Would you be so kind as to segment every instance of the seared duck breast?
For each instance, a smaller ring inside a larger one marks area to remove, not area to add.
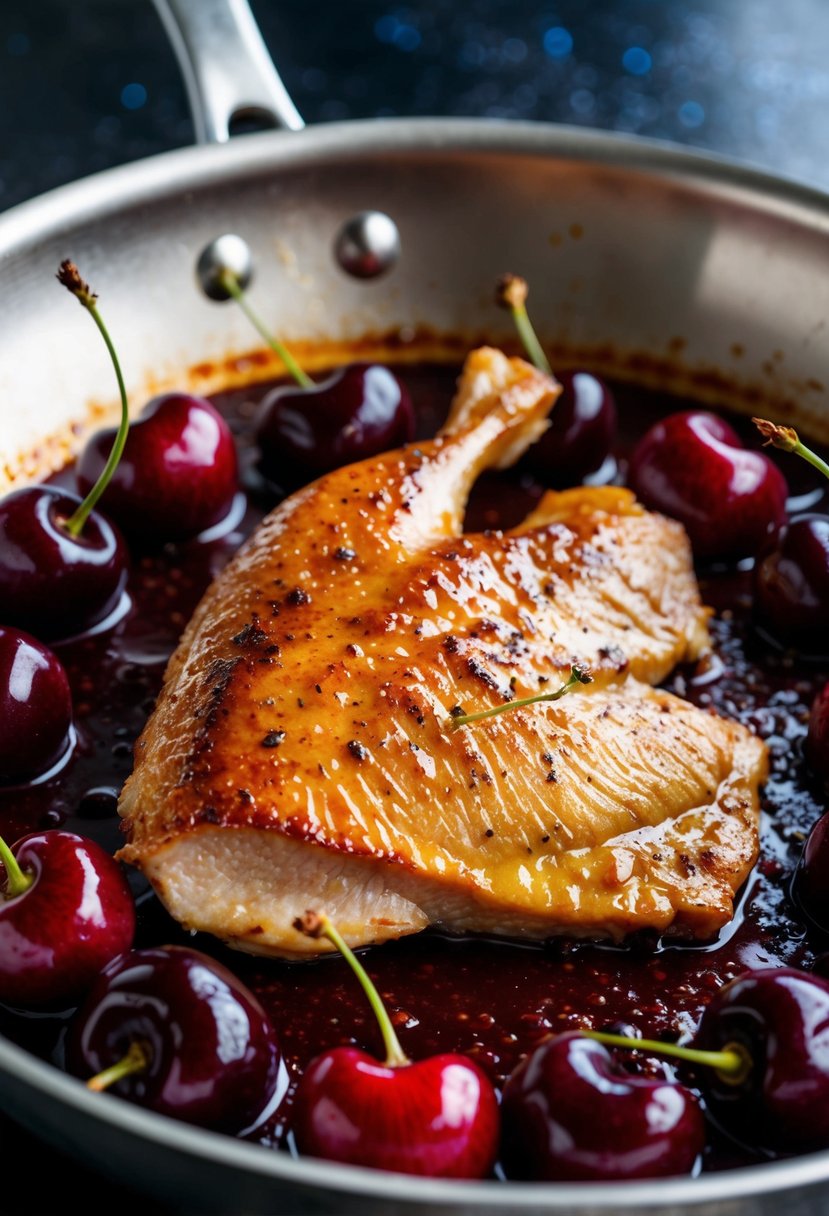
[[[654,688],[679,661],[697,659],[708,646],[706,620],[682,526],[644,510],[624,488],[582,488],[547,494],[529,518],[510,532],[462,533],[468,491],[483,469],[509,466],[543,431],[559,386],[524,362],[485,348],[469,355],[449,419],[437,437],[331,473],[287,499],[270,514],[205,595],[169,664],[161,697],[136,748],[136,766],[120,801],[129,842],[120,855],[143,869],[176,919],[246,950],[291,956],[315,954],[329,947],[294,930],[292,921],[308,906],[328,912],[352,946],[384,941],[437,924],[447,929],[539,938],[563,934],[617,939],[643,928],[693,938],[709,938],[732,916],[734,895],[758,857],[758,786],[766,772],[765,748],[746,729]],[[455,729],[452,713],[472,712],[559,686],[575,665],[590,668],[594,681],[553,704],[536,704]]]

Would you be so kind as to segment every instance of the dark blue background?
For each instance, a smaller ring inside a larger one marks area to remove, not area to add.
[[[549,0],[434,0],[402,7],[383,0],[254,0],[253,8],[295,103],[309,122],[388,115],[454,114],[555,121],[631,132],[708,148],[829,188],[826,129],[829,110],[829,0]],[[0,210],[90,172],[189,143],[193,132],[177,67],[150,0],[0,0]],[[75,1200],[90,1211],[146,1212],[146,1205],[55,1155],[0,1119],[0,1152],[6,1164],[0,1205],[4,1213],[56,1213]]]
[[[382,0],[254,0],[253,7],[294,100],[308,121],[432,113],[536,119],[605,127],[706,147],[829,187],[826,122],[829,99],[829,3],[825,0],[562,0],[433,0],[405,6]],[[0,209],[83,174],[190,142],[192,129],[176,64],[150,0],[2,0],[0,7]]]

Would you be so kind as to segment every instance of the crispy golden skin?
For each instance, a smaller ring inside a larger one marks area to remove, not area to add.
[[[533,938],[565,933],[619,939],[638,928],[708,938],[732,916],[732,899],[757,857],[758,784],[765,774],[765,748],[743,728],[652,688],[681,660],[697,658],[709,642],[685,533],[678,524],[644,511],[624,488],[579,489],[547,494],[531,517],[510,533],[461,534],[468,491],[483,468],[509,465],[542,432],[559,386],[523,362],[485,348],[469,355],[448,423],[438,438],[338,470],[288,498],[266,519],[205,596],[170,662],[160,700],[137,746],[136,767],[120,802],[129,840],[121,855],[144,870],[175,917],[249,951],[309,955],[328,948],[297,933],[291,923],[306,907],[325,908],[353,945],[381,941],[434,925]],[[555,704],[535,705],[453,731],[448,723],[453,706],[472,711],[557,686],[575,663],[591,667],[595,681]]]

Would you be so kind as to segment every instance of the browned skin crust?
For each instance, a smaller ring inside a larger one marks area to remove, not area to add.
[[[313,953],[328,948],[292,928],[303,907],[341,905],[346,935],[354,943],[398,936],[430,924],[541,936],[560,931],[618,938],[639,927],[706,937],[731,917],[733,896],[757,857],[758,784],[765,772],[765,749],[747,731],[648,686],[706,647],[707,635],[686,537],[678,524],[644,512],[625,489],[582,489],[547,495],[523,526],[504,534],[460,535],[466,497],[481,469],[508,464],[542,432],[558,386],[528,365],[484,349],[470,355],[452,414],[442,436],[330,474],[285,501],[266,520],[205,596],[169,665],[160,702],[137,746],[136,770],[121,799],[129,840],[121,855],[146,870],[175,916],[245,948],[274,953]],[[447,723],[455,705],[471,711],[557,686],[575,663],[592,669],[595,681],[554,705],[535,705],[453,732]]]

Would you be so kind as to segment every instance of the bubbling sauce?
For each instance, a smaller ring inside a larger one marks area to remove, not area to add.
[[[473,1056],[499,1086],[522,1057],[550,1032],[623,1023],[640,1028],[646,1038],[689,1036],[716,989],[749,967],[788,965],[809,969],[828,944],[803,918],[790,892],[805,836],[824,808],[824,791],[803,762],[802,745],[812,698],[829,676],[829,669],[778,650],[752,624],[749,569],[711,567],[698,570],[703,599],[714,608],[712,655],[675,670],[665,687],[697,704],[743,722],[769,743],[772,771],[764,792],[761,859],[740,897],[735,917],[716,942],[696,947],[640,938],[621,947],[556,940],[540,945],[477,939],[452,939],[431,931],[370,950],[363,957],[388,1006],[404,1048],[414,1059],[439,1051],[459,1051]],[[195,541],[133,556],[129,610],[113,628],[55,646],[70,676],[78,741],[68,765],[53,777],[25,787],[0,789],[0,833],[8,842],[34,830],[60,826],[92,838],[114,851],[121,842],[116,796],[132,767],[132,750],[161,686],[166,662],[205,588],[263,516],[291,488],[265,484],[256,470],[250,424],[257,405],[272,384],[214,397],[237,437],[245,490],[226,523]],[[341,958],[294,964],[231,953],[210,937],[186,935],[166,913],[140,874],[130,875],[140,917],[136,945],[188,943],[221,959],[255,991],[274,1021],[293,1079],[321,1049],[353,1043],[382,1056],[380,1035],[364,997]],[[512,527],[533,507],[544,487],[520,468],[483,478],[472,494],[466,528]],[[622,427],[617,449],[599,476],[623,480],[627,452],[656,417],[694,403],[625,385],[614,385]],[[447,413],[457,369],[427,364],[401,369],[416,406],[420,435],[432,435]],[[0,1009],[0,1030],[31,1050],[60,1064],[64,1017],[26,1017]],[[818,474],[791,456],[780,460],[799,509],[829,510],[829,495]],[[757,1153],[712,1130],[703,1168],[714,1169],[757,1161]],[[278,1112],[254,1137],[267,1145],[289,1147],[290,1094]],[[632,1055],[626,1063],[631,1069],[671,1075],[670,1065]],[[750,424],[729,419],[754,447],[759,439]],[[53,480],[73,485],[69,468]]]

